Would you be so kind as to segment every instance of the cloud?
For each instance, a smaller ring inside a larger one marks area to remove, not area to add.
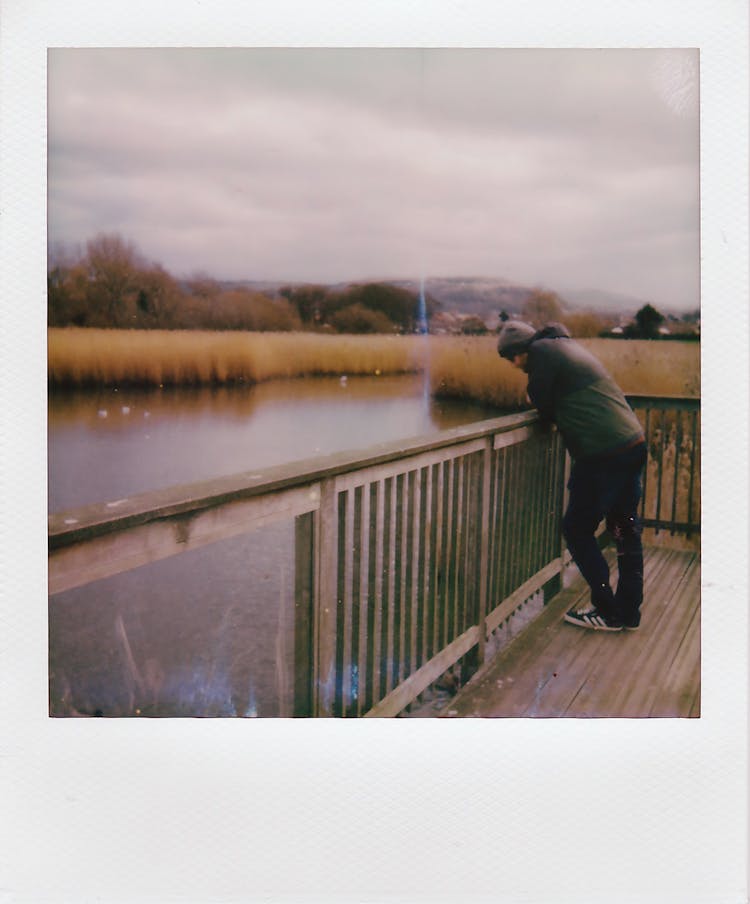
[[[49,217],[51,241],[81,242],[100,231],[119,231],[177,274],[199,268],[223,277],[327,280],[421,275],[497,275],[514,279],[632,291],[632,283],[662,304],[697,303],[698,163],[697,54],[687,51],[325,50],[140,50],[51,50],[49,70]]]

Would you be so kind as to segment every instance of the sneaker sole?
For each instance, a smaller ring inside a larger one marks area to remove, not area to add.
[[[566,614],[563,620],[578,627],[579,627],[589,630],[611,632],[619,632],[623,630],[623,626],[610,626],[605,624],[599,625],[584,621]]]

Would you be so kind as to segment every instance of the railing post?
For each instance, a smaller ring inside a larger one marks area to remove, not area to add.
[[[322,480],[320,505],[316,518],[314,553],[315,569],[313,613],[315,629],[315,663],[313,696],[316,716],[333,716],[335,689],[336,630],[338,599],[338,524],[337,495],[334,477]]]

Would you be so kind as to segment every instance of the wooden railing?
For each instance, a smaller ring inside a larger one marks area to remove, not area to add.
[[[546,599],[558,591],[564,561],[560,533],[567,461],[558,433],[541,433],[534,411],[487,421],[399,444],[385,444],[363,453],[346,453],[249,474],[178,487],[49,517],[49,583],[50,597],[282,521],[294,520],[294,565],[293,714],[323,716],[395,716],[453,666],[473,670],[484,660],[487,639],[527,599],[542,590]],[[664,400],[636,399],[633,406],[644,411],[659,480],[653,517],[646,498],[647,521],[656,526],[695,530],[697,434],[695,417],[685,429]],[[664,416],[653,418],[652,411],[670,411],[680,470],[686,436],[690,441],[687,514],[682,515],[678,501],[681,485],[675,476],[669,505],[672,521],[662,512],[671,439]],[[134,675],[139,674],[135,656],[120,624],[126,658]]]

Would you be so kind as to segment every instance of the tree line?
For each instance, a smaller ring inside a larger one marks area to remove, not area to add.
[[[562,301],[556,293],[540,289],[533,291],[522,305],[521,319],[538,328],[549,322],[563,322],[573,337],[582,338],[606,337],[630,339],[662,339],[697,340],[698,335],[695,330],[672,332],[662,330],[667,318],[648,302],[637,311],[632,321],[622,328],[619,332],[613,331],[614,322],[592,312],[584,311],[568,313],[564,312]],[[682,319],[686,324],[699,318],[699,311]],[[503,310],[500,314],[501,324],[511,316]]]
[[[48,270],[48,325],[108,328],[279,331],[310,330],[353,333],[385,333],[414,332],[423,329],[423,313],[429,318],[439,306],[429,295],[425,300],[426,312],[421,312],[419,295],[406,289],[379,283],[352,285],[338,292],[319,285],[286,286],[273,296],[241,286],[230,287],[201,272],[179,282],[159,264],[147,261],[133,244],[116,234],[100,234],[86,243],[84,250],[76,254],[61,248],[52,249]]]
[[[59,327],[70,326],[108,328],[232,330],[279,332],[301,330],[346,333],[412,333],[426,330],[479,335],[490,332],[482,319],[475,315],[457,315],[440,311],[440,304],[428,293],[422,302],[417,292],[385,283],[354,284],[338,291],[322,285],[288,285],[269,295],[243,286],[223,284],[205,273],[196,273],[186,280],[177,280],[159,264],[146,260],[133,244],[117,234],[99,234],[76,253],[57,246],[51,250],[48,271],[48,325]],[[531,289],[519,312],[512,315],[538,327],[550,321],[564,322],[573,336],[584,338],[610,334],[607,321],[591,312],[565,312],[563,300],[551,290]],[[657,338],[665,318],[649,304],[637,312],[634,323],[624,330],[625,338]],[[502,310],[500,322],[512,316]]]
[[[476,315],[441,317],[440,304],[427,292],[422,310],[418,292],[384,283],[355,284],[338,291],[322,285],[289,285],[270,295],[245,287],[225,285],[205,273],[196,273],[187,279],[178,281],[159,264],[146,260],[133,244],[117,234],[100,234],[87,242],[84,249],[76,253],[61,247],[52,248],[48,270],[48,325],[107,328],[278,331],[302,330],[347,333],[411,333],[425,330],[428,324],[449,331],[472,335],[488,333],[485,323]],[[562,319],[561,300],[553,293],[534,289],[519,314],[533,324]],[[572,326],[577,335],[595,335],[602,323],[582,315],[572,315]]]

